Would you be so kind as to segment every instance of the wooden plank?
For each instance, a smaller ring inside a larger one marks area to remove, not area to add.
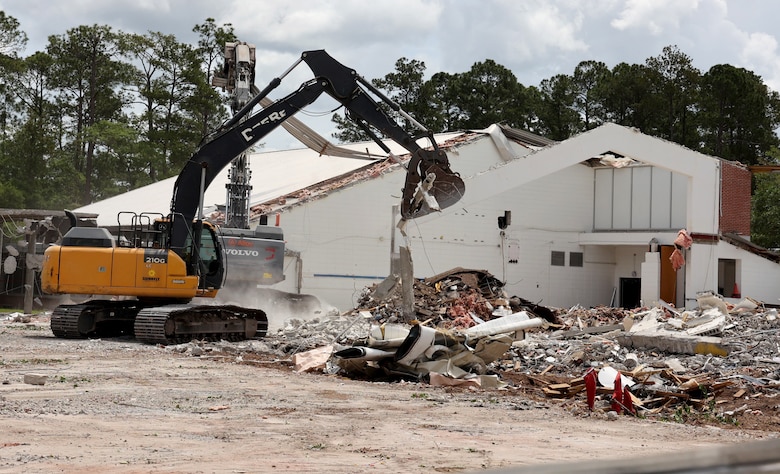
[[[650,414],[656,414],[663,410],[665,408],[672,403],[672,399],[668,399],[664,404],[660,406],[649,411]]]
[[[728,381],[723,381],[714,383],[709,387],[711,391],[717,391],[734,384],[734,382],[730,380],[726,380]]]
[[[677,398],[681,399],[686,400],[690,399],[690,395],[686,393],[675,392],[661,391],[654,391],[654,393],[657,397],[659,395],[665,398]]]

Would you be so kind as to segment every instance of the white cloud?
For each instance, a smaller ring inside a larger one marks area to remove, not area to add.
[[[195,44],[198,36],[191,30],[211,16],[219,25],[231,23],[240,39],[254,43],[258,49],[257,83],[261,88],[288,68],[307,49],[325,49],[336,59],[371,80],[392,72],[396,61],[402,57],[424,61],[429,75],[441,71],[455,73],[466,72],[474,63],[491,59],[511,70],[523,85],[535,85],[556,74],[571,74],[578,63],[585,60],[604,61],[610,68],[621,62],[637,64],[660,54],[664,46],[677,45],[705,73],[712,65],[726,63],[752,70],[776,90],[780,87],[780,54],[775,20],[780,14],[780,2],[757,0],[374,0],[221,0],[0,0],[0,10],[18,19],[31,40],[23,56],[45,49],[48,35],[61,35],[80,25],[109,25],[116,31],[139,33],[155,31],[174,35],[178,40]],[[305,65],[294,72],[272,96],[277,99],[311,76]],[[329,117],[328,107],[319,101],[309,109]]]
[[[745,68],[751,70],[762,77],[767,85],[774,90],[780,90],[780,57],[778,54],[778,40],[772,35],[765,33],[753,33],[748,35],[740,53],[740,57],[743,62]]]
[[[682,19],[691,14],[695,13],[700,4],[700,0],[627,0],[623,9],[618,17],[611,22],[612,26],[618,30],[637,29],[643,29],[648,31],[653,35],[660,35],[670,30],[674,31],[678,30]]]
[[[254,42],[261,46],[266,42],[270,45],[297,45],[299,49],[312,49],[315,45],[325,43],[347,47],[361,48],[369,44],[400,41],[406,44],[426,38],[436,30],[441,9],[441,2],[425,2],[409,0],[401,0],[394,2],[368,2],[357,0],[314,0],[290,2],[267,1],[232,1],[220,16],[235,27],[236,31],[251,35]]]
[[[222,8],[216,23],[231,23],[240,39],[254,43],[257,47],[259,80],[268,81],[282,72],[306,50],[324,49],[340,62],[369,78],[379,77],[392,71],[396,60],[402,57],[417,58],[417,52],[435,43],[435,36],[441,26],[440,18],[443,7],[443,1],[406,0],[369,2],[361,0],[311,0],[284,2],[267,0],[250,2],[233,0]],[[308,72],[303,70],[290,76],[289,83],[298,85]]]

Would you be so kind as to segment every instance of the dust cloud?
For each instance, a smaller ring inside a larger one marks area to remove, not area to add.
[[[222,287],[215,301],[216,304],[229,304],[260,309],[266,313],[268,320],[268,333],[274,332],[283,327],[288,320],[295,319],[306,321],[339,313],[338,309],[313,295],[291,293],[269,288],[256,288],[251,285],[241,285],[233,284],[228,287]]]

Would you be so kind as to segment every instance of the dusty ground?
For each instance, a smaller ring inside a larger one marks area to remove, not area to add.
[[[374,472],[469,472],[552,463],[569,460],[602,459],[672,453],[711,445],[728,445],[776,437],[777,432],[743,418],[736,424],[709,419],[709,426],[696,419],[685,423],[623,416],[613,421],[603,414],[587,414],[582,400],[545,400],[532,385],[516,377],[514,389],[498,391],[451,390],[414,383],[384,383],[357,381],[330,375],[292,372],[288,361],[273,360],[272,356],[243,357],[228,350],[205,352],[198,357],[125,339],[97,340],[64,340],[53,338],[45,316],[26,323],[0,321],[0,472],[314,472],[323,473]],[[46,385],[24,384],[25,374],[47,375]]]

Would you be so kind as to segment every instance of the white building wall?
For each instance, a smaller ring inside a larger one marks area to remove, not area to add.
[[[661,271],[660,252],[656,251],[652,252],[645,252],[643,256],[643,261],[641,265],[642,288],[641,293],[641,298],[644,305],[654,305],[660,298],[660,281]]]
[[[771,305],[780,304],[780,265],[772,261],[746,251],[725,242],[721,242],[716,246],[717,258],[722,259],[737,259],[740,270],[738,278],[740,292],[742,297],[750,297]],[[715,284],[717,291],[717,280]]]
[[[691,308],[696,307],[696,294],[703,291],[710,291],[717,292],[718,250],[718,245],[714,244],[693,242],[690,249],[682,251],[687,263],[683,268],[685,272],[686,289],[685,292],[685,308]]]
[[[411,223],[409,232],[417,277],[428,276],[458,266],[487,270],[506,283],[506,293],[544,304],[567,306],[577,304],[605,304],[609,302],[609,289],[615,276],[610,263],[605,265],[601,256],[590,258],[594,251],[579,245],[578,234],[592,229],[593,177],[591,168],[578,164],[504,192],[470,204],[453,212],[451,216],[427,223]],[[584,267],[572,267],[568,264],[571,251],[584,253]],[[551,251],[562,251],[566,254],[565,266],[551,266]],[[505,211],[511,211],[511,224],[502,232],[498,225],[498,217],[503,216]],[[445,241],[434,230],[434,223],[436,231],[447,229],[444,233],[458,236],[455,240]]]
[[[685,228],[687,220],[687,190],[689,179],[682,175],[663,169],[651,166],[634,166],[626,168],[598,168],[594,170],[595,182],[594,226],[596,230],[614,230],[639,231],[652,229],[665,230]]]
[[[554,306],[609,304],[615,282],[615,252],[579,244],[579,234],[592,228],[593,176],[591,168],[577,164],[556,173],[460,208],[456,206],[442,213],[411,221],[407,225],[408,241],[411,247],[416,278],[424,278],[458,267],[487,270],[506,283],[507,293]],[[364,186],[355,186],[288,211],[281,217],[288,248],[300,252],[303,263],[303,285],[300,292],[315,294],[342,309],[353,307],[365,287],[377,282],[389,273],[392,206],[397,201],[390,195],[397,187],[393,174]],[[566,264],[562,267],[551,266],[552,250],[566,252]],[[583,267],[570,267],[569,260],[571,252],[583,252]],[[502,235],[497,218],[511,211],[511,223]],[[278,286],[291,292],[294,278],[288,273],[288,280]],[[312,229],[328,229],[327,235],[314,235]]]
[[[288,250],[299,253],[302,273],[302,287],[296,288],[298,277],[292,272],[285,271],[286,281],[273,287],[281,290],[313,294],[343,310],[353,307],[363,288],[379,281],[389,274],[392,232],[392,207],[400,201],[391,194],[399,195],[402,184],[403,173],[391,173],[373,180],[366,186],[355,185],[345,188],[324,198],[303,203],[281,214],[281,222]],[[294,271],[298,263],[296,258],[286,258],[285,267]]]
[[[618,291],[621,277],[641,277],[641,266],[649,239],[646,234],[611,233],[624,236],[613,244],[590,245],[582,243],[582,235],[594,231],[594,170],[588,166],[576,164],[549,175],[525,182],[510,190],[446,210],[408,223],[407,232],[417,278],[424,278],[457,267],[484,269],[505,282],[507,293],[546,305],[560,307],[620,304]],[[301,253],[303,286],[296,288],[295,261],[287,259],[287,280],[275,287],[288,291],[314,294],[343,310],[354,307],[363,290],[389,274],[392,231],[392,207],[397,203],[404,173],[392,173],[363,185],[359,184],[288,210],[281,217],[288,249]],[[463,155],[492,157],[496,153],[490,140],[482,140],[459,152]],[[551,251],[565,252],[565,266],[551,266]],[[511,225],[502,233],[497,221],[507,211],[511,211]],[[583,267],[571,267],[569,258],[572,252],[583,253]],[[505,168],[495,172],[523,172],[521,167]],[[458,155],[450,159],[456,169]],[[511,181],[512,177],[504,175],[502,179]]]
[[[592,228],[593,177],[591,168],[578,164],[505,192],[460,207],[456,205],[446,211],[408,222],[406,229],[417,278],[424,278],[458,267],[487,270],[506,283],[508,293],[533,300],[544,300],[552,304],[552,295],[565,294],[556,304],[608,303],[608,290],[614,277],[613,272],[596,271],[602,276],[587,275],[589,263],[586,256],[585,266],[556,268],[550,267],[550,251],[559,249],[566,252],[587,252],[578,243],[578,234]],[[389,275],[391,243],[393,229],[392,206],[398,204],[403,172],[395,172],[361,185],[355,185],[285,211],[281,218],[288,249],[300,253],[303,283],[299,292],[314,294],[343,310],[354,307],[363,289]],[[460,149],[460,154],[485,157],[486,162],[497,155],[491,140],[482,140]],[[274,287],[287,291],[296,291],[295,260],[290,258],[286,264],[287,280]],[[503,236],[497,220],[506,211],[511,211],[511,223]],[[511,250],[518,253],[518,263],[507,264],[510,241],[521,242]],[[464,170],[458,167],[457,153],[451,160],[453,169]]]
[[[410,221],[407,228],[416,277],[423,278],[457,267],[485,269],[506,283],[506,292],[543,304],[559,307],[618,304],[620,277],[642,277],[642,265],[650,239],[655,238],[662,244],[671,244],[678,227],[705,234],[718,233],[719,162],[675,145],[612,126],[597,134],[592,132],[505,164],[494,142],[487,138],[463,146],[449,154],[452,168],[462,174],[466,183],[466,197],[445,212]],[[287,259],[287,281],[277,285],[282,290],[314,294],[343,310],[353,307],[364,289],[388,275],[393,228],[392,207],[398,204],[404,175],[402,170],[334,192],[329,196],[286,209],[281,219],[289,249],[300,253],[301,260]],[[594,234],[594,170],[578,162],[610,149],[656,167],[638,178],[638,195],[645,194],[649,187],[659,200],[649,211],[636,199],[622,213],[632,217],[622,225],[634,232],[621,232],[616,228]],[[685,285],[686,306],[694,299],[696,291],[717,288],[717,254],[713,245],[696,244],[685,254],[689,261],[678,280]],[[757,257],[739,257],[757,273],[742,276],[742,295],[751,295],[751,288],[776,299],[771,282],[777,280],[780,267]],[[551,266],[551,251],[566,252],[565,266]],[[512,224],[502,233],[496,220],[510,210]],[[583,252],[583,267],[570,267],[569,259],[571,252]],[[294,272],[298,263],[302,263],[301,287]],[[516,153],[528,153],[528,149],[512,144]],[[657,268],[651,277],[657,279]]]
[[[390,273],[391,245],[397,221],[393,217],[393,207],[399,204],[405,173],[400,169],[375,179],[343,188],[321,199],[316,199],[285,210],[280,219],[288,249],[301,257],[288,257],[285,261],[286,281],[273,287],[285,291],[313,294],[342,310],[353,308],[365,288],[380,281]],[[478,206],[460,207],[456,205],[444,211],[410,221],[407,225],[408,243],[411,249],[416,278],[424,278],[457,267],[483,269],[501,275],[500,236],[497,226],[498,208],[502,216],[506,205],[502,203],[482,208]],[[464,177],[484,172],[486,168],[502,163],[494,141],[484,139],[462,146],[450,154],[451,167]],[[515,154],[523,154],[531,151],[512,143]],[[300,263],[302,270],[300,288],[295,271]],[[396,236],[396,245],[407,245],[403,238]],[[459,154],[469,156],[468,160],[460,159]],[[466,193],[475,192],[467,186]],[[525,203],[527,199],[520,199],[517,203]],[[493,202],[504,201],[493,197]]]

